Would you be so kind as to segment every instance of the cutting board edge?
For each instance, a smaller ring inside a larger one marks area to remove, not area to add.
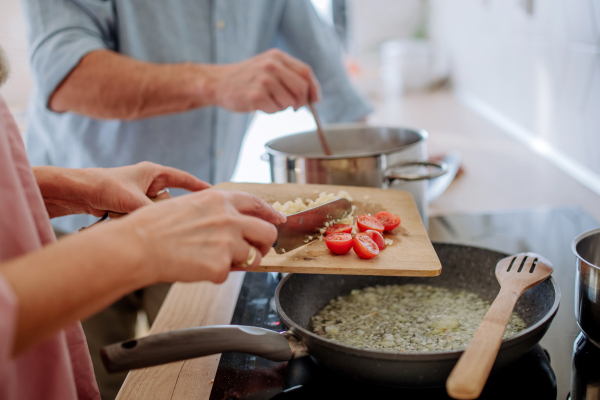
[[[350,275],[373,276],[396,276],[419,277],[435,277],[440,275],[442,271],[442,267],[435,269],[409,269],[397,270],[385,268],[376,268],[368,270],[360,270],[357,268],[353,269],[333,268],[323,270],[315,271],[315,266],[311,267],[295,266],[291,267],[279,266],[261,266],[245,270],[247,272],[268,272],[291,273],[313,274],[336,275]]]
[[[323,187],[321,188],[332,187],[339,188],[339,190],[350,190],[352,191],[356,189],[372,191],[389,190],[375,187],[339,185],[331,184],[317,184],[279,183],[267,183],[245,182],[228,182],[222,182],[213,186],[212,189],[231,191],[240,190],[240,188],[236,188],[237,185],[246,185],[277,186],[301,186],[309,188],[312,187]],[[416,202],[413,195],[408,191],[400,189],[390,189],[389,192],[393,197],[395,195],[400,197],[408,195],[417,209]],[[359,201],[361,199],[355,199],[355,201]]]

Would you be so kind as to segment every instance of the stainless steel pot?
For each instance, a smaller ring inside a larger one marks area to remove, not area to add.
[[[445,163],[428,162],[426,143],[429,134],[424,130],[417,130],[394,127],[376,127],[356,124],[329,125],[323,130],[335,155],[329,156],[323,155],[316,132],[305,132],[279,138],[268,142],[266,146],[271,173],[271,179],[273,183],[327,184],[399,189],[407,191],[413,195],[423,221],[427,223],[428,180],[442,176],[448,171]]]
[[[582,234],[575,238],[572,244],[572,248],[577,257],[577,264],[575,313],[579,327],[590,340],[600,347],[600,229],[595,229]]]

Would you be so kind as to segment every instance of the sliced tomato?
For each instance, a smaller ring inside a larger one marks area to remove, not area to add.
[[[377,213],[376,212],[375,216],[383,225],[385,231],[390,231],[394,229],[401,224],[401,218],[396,215],[386,211],[381,211]]]
[[[369,259],[374,257],[379,254],[379,248],[375,242],[370,238],[368,234],[364,233],[359,233],[354,236],[353,242],[353,247],[354,251],[360,258]]]
[[[384,225],[376,218],[370,215],[362,214],[357,217],[357,225],[360,231],[364,232],[368,230],[374,230],[380,232],[380,233],[384,231]]]
[[[382,235],[377,231],[372,230],[368,230],[364,233],[366,234],[375,242],[379,249],[380,250],[386,249],[385,248],[385,241]]]
[[[326,244],[330,251],[336,254],[340,254],[340,255],[348,253],[353,246],[353,240],[351,234],[347,233],[331,233],[326,236],[325,239]]]
[[[344,224],[334,224],[326,229],[325,234],[328,235],[334,233],[351,233],[352,229],[352,225]]]

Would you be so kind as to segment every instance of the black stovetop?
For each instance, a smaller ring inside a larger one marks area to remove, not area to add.
[[[575,257],[571,251],[571,241],[580,233],[600,226],[592,218],[576,207],[548,208],[485,214],[461,214],[431,218],[429,232],[432,241],[470,245],[511,253],[530,251],[542,254],[552,262],[555,268],[553,275],[560,287],[562,294],[560,308],[549,330],[538,346],[518,361],[490,378],[480,399],[566,399],[573,388],[572,399],[600,399],[600,350],[586,340],[577,326],[574,314]],[[279,399],[322,399],[355,398],[448,399],[444,388],[407,389],[382,387],[358,382],[336,374],[317,365],[308,357],[285,363],[279,363],[248,355],[232,353],[221,356],[210,399]],[[278,331],[285,330],[274,309],[273,297],[280,275],[272,273],[247,273],[245,278],[231,323],[263,327]]]

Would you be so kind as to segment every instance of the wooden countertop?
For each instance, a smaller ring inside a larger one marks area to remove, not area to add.
[[[369,123],[376,125],[388,124],[423,128],[430,132],[429,153],[433,154],[456,150],[462,154],[465,173],[454,182],[443,195],[430,205],[430,215],[469,212],[479,212],[549,205],[578,205],[600,222],[600,196],[583,186],[551,163],[508,136],[497,127],[462,105],[448,91],[408,95],[398,104],[375,104],[376,111],[369,118]],[[230,323],[243,278],[243,273],[233,273],[222,286],[208,283],[174,284],[152,328],[151,333],[187,327]],[[216,355],[133,371],[128,376],[118,396],[117,400],[192,399],[208,399],[220,356]]]
[[[177,283],[173,285],[150,331],[151,334],[177,329],[199,326],[229,324],[231,319],[243,280],[244,272],[235,272],[230,274],[227,280],[222,285],[216,285],[208,282],[188,283]],[[214,355],[131,371],[128,375],[118,395],[117,400],[143,399],[147,400],[162,399],[208,399],[212,388],[212,383],[221,355]]]

